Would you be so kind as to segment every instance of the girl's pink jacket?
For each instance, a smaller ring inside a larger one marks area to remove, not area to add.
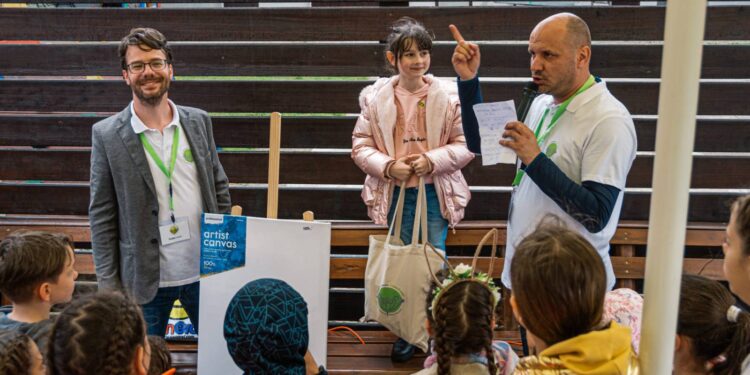
[[[474,154],[467,149],[462,127],[460,105],[455,82],[437,79],[428,74],[424,78],[431,84],[426,101],[426,117],[427,139],[429,150],[425,155],[434,167],[431,176],[436,189],[443,217],[448,220],[451,227],[455,226],[464,216],[464,210],[471,197],[468,185],[460,170],[474,158]],[[352,160],[367,174],[361,195],[368,208],[368,215],[377,224],[387,224],[387,217],[393,193],[394,181],[385,177],[384,172],[389,162],[394,160],[395,150],[393,137],[397,114],[394,89],[399,77],[394,76],[390,78],[381,78],[361,92],[359,99],[361,111],[352,135]]]

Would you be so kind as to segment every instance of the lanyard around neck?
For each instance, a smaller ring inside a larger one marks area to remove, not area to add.
[[[536,127],[534,132],[537,142],[540,147],[546,140],[554,128],[557,124],[557,122],[574,98],[594,85],[596,81],[593,75],[590,75],[586,82],[570,97],[560,104],[554,114],[549,124],[542,133],[542,129],[546,118],[550,111],[548,107]],[[513,181],[512,186],[516,186],[519,185],[525,173],[519,168]]]
[[[176,157],[179,144],[179,127],[175,126],[171,151],[169,170],[165,165],[163,161],[150,143],[143,132],[138,135],[144,148],[154,161],[159,169],[166,175],[169,186],[169,207],[172,212],[174,209],[172,187],[172,179],[175,167]]]

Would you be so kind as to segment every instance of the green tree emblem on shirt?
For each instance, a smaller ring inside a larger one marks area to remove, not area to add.
[[[553,142],[554,143],[549,144],[547,148],[545,153],[547,157],[550,157],[554,155],[557,151],[557,143]]]
[[[194,162],[194,159],[192,153],[190,149],[186,149],[183,154],[184,160],[190,163]]]

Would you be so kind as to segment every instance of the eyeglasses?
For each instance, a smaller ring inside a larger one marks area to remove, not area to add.
[[[140,73],[144,71],[147,64],[154,71],[159,71],[164,70],[169,62],[169,60],[159,59],[157,60],[153,60],[147,63],[141,62],[136,62],[126,65],[127,69],[130,73]]]

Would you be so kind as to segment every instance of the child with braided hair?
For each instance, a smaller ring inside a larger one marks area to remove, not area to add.
[[[42,355],[37,346],[30,336],[17,331],[0,331],[0,374],[13,374],[44,375],[46,371]]]
[[[426,363],[426,368],[415,374],[424,375],[475,374],[480,375],[511,374],[518,358],[509,345],[503,341],[493,342],[496,308],[500,299],[499,289],[490,276],[492,272],[492,261],[488,273],[476,272],[476,262],[484,242],[494,234],[496,244],[497,230],[492,230],[483,239],[477,249],[471,266],[460,264],[454,268],[446,261],[447,269],[439,271],[433,278],[432,290],[427,299],[427,330],[433,338],[433,347],[437,360],[430,364]],[[491,259],[494,258],[496,248],[493,244]],[[430,245],[425,246],[425,253]]]
[[[736,307],[733,295],[719,282],[695,275],[683,275],[682,280],[674,361],[674,375],[691,374],[704,374],[719,375],[740,374],[743,361],[750,353],[750,315]]]
[[[505,342],[492,342],[495,320],[495,306],[493,292],[479,281],[455,281],[456,286],[451,286],[441,295],[432,312],[428,312],[428,330],[434,338],[434,349],[437,355],[437,363],[415,374],[421,375],[476,374],[511,374],[518,358]]]
[[[97,375],[101,374],[116,375],[147,375],[150,362],[150,349],[146,335],[146,328],[140,306],[117,291],[89,295],[75,300],[60,314],[52,329],[48,351],[49,375]]]

